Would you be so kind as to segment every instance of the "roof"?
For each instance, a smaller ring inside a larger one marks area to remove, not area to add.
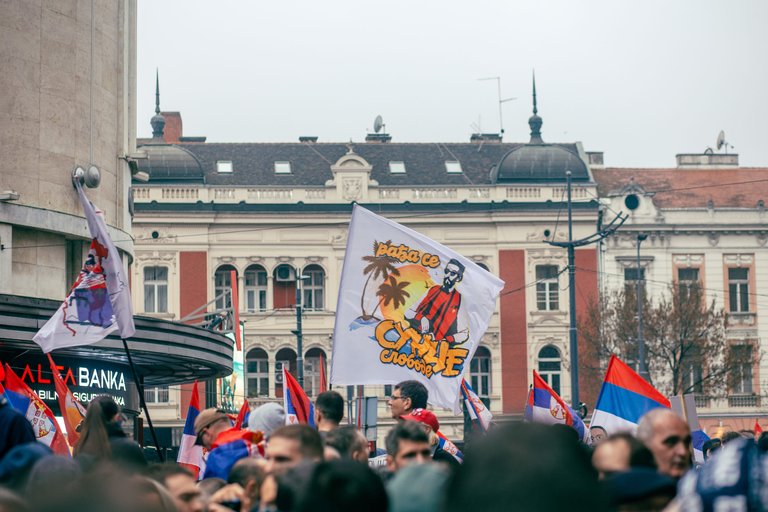
[[[171,146],[142,146],[143,151],[154,152],[159,148],[174,147],[193,155],[201,167],[205,184],[220,186],[248,186],[303,187],[322,186],[333,177],[331,168],[350,148],[372,165],[371,179],[383,186],[404,186],[489,185],[494,183],[490,172],[510,151],[527,145],[514,143],[360,143],[353,144],[325,143],[182,143]],[[155,166],[155,162],[150,155],[150,183],[160,180],[197,180],[196,174],[180,166],[165,170]],[[276,161],[288,161],[291,165],[291,174],[275,174],[274,167]],[[233,173],[217,173],[216,161],[232,161]],[[405,162],[406,172],[401,174],[391,173],[389,167],[391,161]],[[462,169],[462,173],[447,173],[446,161],[459,161]],[[564,175],[560,179],[554,172],[549,175],[553,181],[564,181]],[[548,181],[548,177],[538,173],[535,181]],[[561,145],[568,148],[576,144]]]
[[[598,194],[602,197],[618,193],[633,181],[647,192],[654,192],[653,199],[655,206],[663,208],[704,208],[711,201],[715,207],[738,208],[755,208],[761,200],[765,203],[768,198],[768,168],[675,169],[607,168],[605,169],[593,169],[593,176],[598,185]]]
[[[203,181],[203,170],[200,162],[193,154],[181,146],[165,144],[148,144],[140,147],[148,155],[146,159],[137,160],[139,170],[148,173],[152,181],[159,182],[195,182],[199,183]]]
[[[546,144],[542,143],[522,145],[509,151],[502,159],[495,174],[496,182],[566,182],[566,172],[570,170],[573,181],[591,181],[587,165],[580,156],[576,144]]]

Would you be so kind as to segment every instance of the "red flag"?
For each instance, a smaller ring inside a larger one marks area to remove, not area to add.
[[[25,416],[32,426],[37,439],[51,448],[55,454],[70,456],[70,451],[62,431],[49,407],[20,379],[6,363],[5,367],[6,375],[5,384],[6,390],[5,395],[13,407]]]
[[[241,408],[235,421],[234,428],[239,429],[247,428],[248,419],[251,411],[250,408],[250,404],[246,398]]]
[[[320,392],[324,392],[324,391],[328,390],[325,365],[325,359],[324,354],[321,353],[319,357],[319,384]]]
[[[67,441],[73,449],[79,438],[78,428],[85,417],[86,411],[85,409],[74,396],[63,381],[57,368],[49,352],[47,355],[52,373],[61,413],[67,432]]]
[[[756,439],[763,431],[763,430],[760,426],[758,420],[756,419],[754,427],[754,432]]]
[[[284,407],[286,414],[286,423],[304,423],[314,427],[314,406],[294,377],[287,371],[283,365]]]

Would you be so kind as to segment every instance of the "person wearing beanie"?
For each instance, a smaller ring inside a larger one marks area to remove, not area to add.
[[[274,402],[269,402],[258,407],[251,412],[249,418],[248,429],[252,431],[258,431],[263,433],[265,439],[268,439],[273,431],[286,424],[286,415],[283,406]]]

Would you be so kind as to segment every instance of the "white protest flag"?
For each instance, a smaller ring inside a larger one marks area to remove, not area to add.
[[[121,338],[129,338],[135,331],[128,281],[118,252],[108,233],[106,224],[102,215],[87,198],[80,183],[76,181],[76,187],[85,215],[92,239],[90,248],[82,269],[69,294],[56,312],[32,339],[47,353],[58,348],[92,344],[101,340],[113,331],[119,328]]]
[[[436,406],[451,408],[458,414],[460,388],[465,365],[470,361],[494,311],[497,298],[504,285],[502,281],[471,261],[448,248],[412,230],[355,205],[353,211],[343,268],[334,331],[331,381],[333,385],[394,384],[404,380],[419,380],[429,390],[429,402]]]

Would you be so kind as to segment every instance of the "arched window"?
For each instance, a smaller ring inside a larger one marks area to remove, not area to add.
[[[262,312],[267,310],[267,271],[260,265],[251,265],[244,271],[245,285],[245,294],[246,310],[249,312]]]
[[[232,288],[231,271],[237,271],[232,265],[223,265],[215,271],[214,278],[214,286],[215,306],[218,311],[232,308]],[[229,312],[223,317],[220,318],[212,317],[210,326],[222,330],[227,330],[232,329],[232,320],[233,316]]]
[[[559,350],[555,347],[551,345],[547,345],[540,350],[538,356],[538,373],[559,396],[561,389],[561,358]]]
[[[278,351],[276,355],[275,374],[275,396],[279,398],[283,397],[283,376],[282,371],[283,367],[296,378],[296,365],[297,359],[295,350],[284,348]]]
[[[322,389],[321,383],[327,385],[327,358],[325,352],[319,348],[312,348],[306,352],[304,364],[304,389],[308,396],[314,396],[328,389]]]
[[[269,365],[267,353],[262,348],[254,348],[247,353],[245,361],[245,369],[246,391],[248,397],[257,397],[268,396],[269,392]]]
[[[304,268],[302,275],[308,277],[302,280],[302,307],[306,310],[310,310],[319,311],[324,309],[324,290],[325,274],[323,269],[318,265],[313,264]]]
[[[470,363],[470,384],[477,395],[489,407],[491,389],[491,356],[490,352],[486,347],[480,346],[477,349],[473,358]]]
[[[484,263],[480,262],[475,262],[478,266],[489,272],[490,272],[490,270],[488,266]]]

